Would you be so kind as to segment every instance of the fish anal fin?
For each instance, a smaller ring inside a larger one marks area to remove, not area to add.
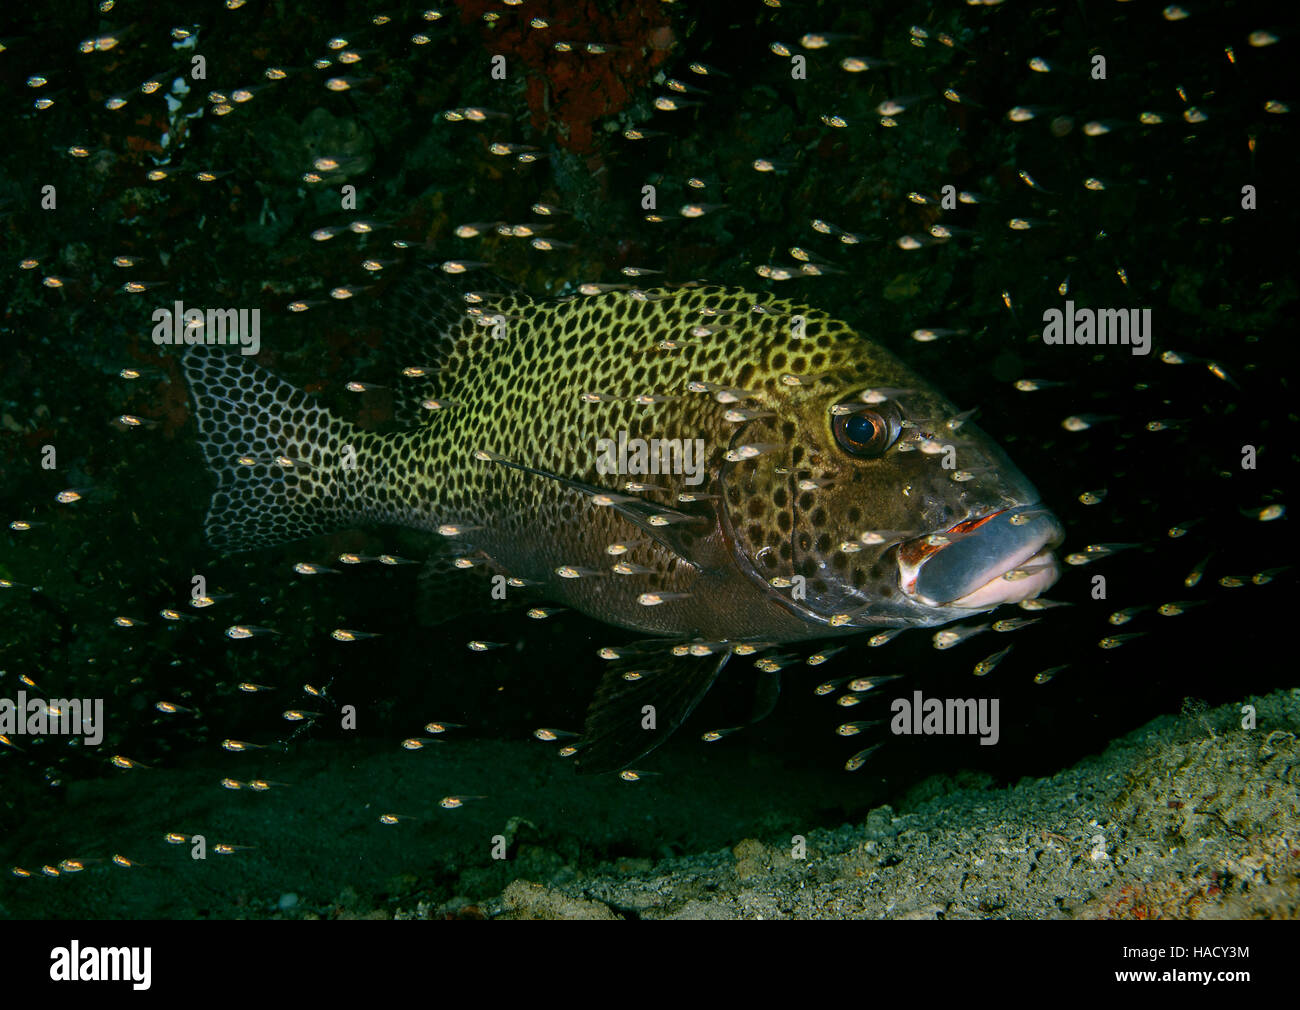
[[[665,655],[653,658],[630,658],[614,661],[606,672],[588,709],[581,744],[575,759],[580,772],[590,774],[620,770],[660,745],[683,723],[713,684],[731,654],[726,652],[702,657]]]
[[[504,612],[511,607],[518,608],[517,598],[508,605],[504,597],[496,598],[491,576],[501,574],[498,568],[490,563],[480,564],[467,568],[457,567],[457,557],[466,556],[475,561],[483,560],[462,544],[462,555],[439,551],[425,563],[418,577],[415,612],[421,625],[434,627],[474,614]]]

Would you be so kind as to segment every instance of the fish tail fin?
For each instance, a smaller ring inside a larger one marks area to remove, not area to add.
[[[313,402],[308,395],[251,362],[246,356],[195,344],[185,354],[181,363],[191,392],[203,455],[218,484],[210,503],[204,527],[208,543],[225,554],[280,544],[346,526],[353,516],[344,482],[347,448],[361,431]]]

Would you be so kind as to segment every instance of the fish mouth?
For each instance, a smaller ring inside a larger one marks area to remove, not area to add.
[[[1061,569],[1052,551],[1064,538],[1064,529],[1055,516],[1039,503],[1006,508],[964,521],[944,531],[904,542],[898,549],[899,586],[907,597],[924,606],[986,611],[1004,603],[1013,603],[1039,595],[1057,581]]]

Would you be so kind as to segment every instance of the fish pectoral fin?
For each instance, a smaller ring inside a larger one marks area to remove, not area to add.
[[[500,465],[554,481],[589,497],[609,496],[615,500],[608,506],[664,547],[691,564],[701,567],[683,542],[681,530],[713,525],[713,520],[705,515],[690,513],[670,506],[635,498],[581,481],[565,477],[550,471],[514,461],[492,453],[481,453],[481,458]]]
[[[656,748],[682,724],[713,684],[731,654],[724,654],[701,657],[664,656],[653,659],[620,659],[606,672],[588,709],[579,751],[575,759],[580,772],[586,774],[617,771]],[[628,680],[629,672],[638,675]]]

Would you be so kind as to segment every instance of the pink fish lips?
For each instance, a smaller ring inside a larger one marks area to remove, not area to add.
[[[906,596],[925,607],[947,607],[984,612],[1004,603],[1014,603],[1037,596],[1056,582],[1061,572],[1052,550],[1063,541],[1063,527],[1053,514],[1043,506],[1033,505],[1004,509],[957,524],[948,530],[907,541],[898,550],[899,584]]]

